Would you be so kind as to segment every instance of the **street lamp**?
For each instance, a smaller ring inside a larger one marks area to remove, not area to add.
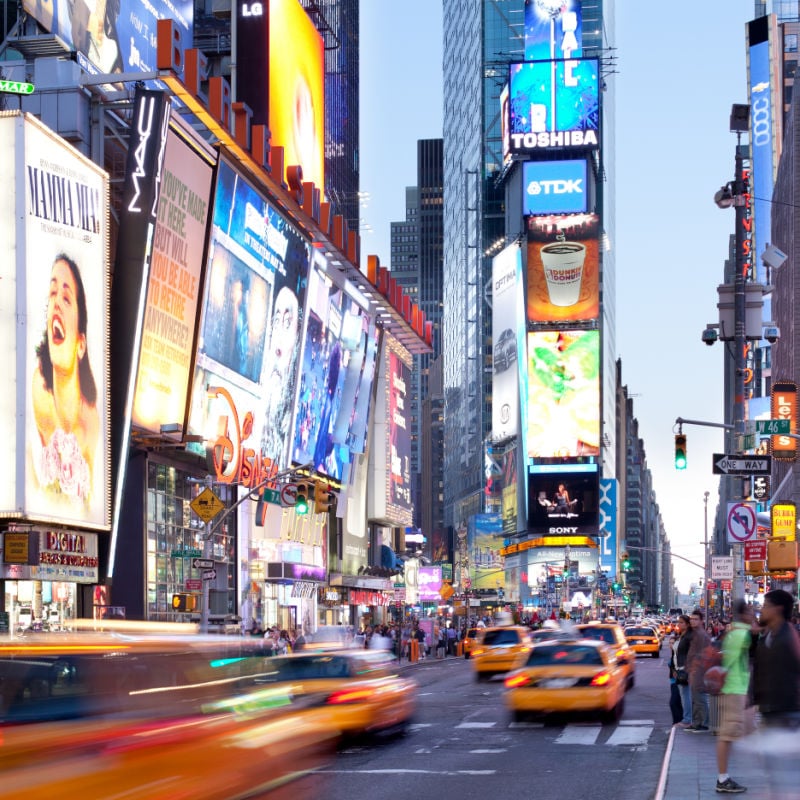
[[[704,495],[704,611],[707,620],[709,612],[709,596],[708,591],[709,569],[708,531],[708,506],[709,492],[705,490]]]

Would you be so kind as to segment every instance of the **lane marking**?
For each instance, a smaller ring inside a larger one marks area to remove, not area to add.
[[[605,743],[608,745],[617,746],[646,745],[653,730],[653,726],[629,726],[627,727],[618,727]]]
[[[463,722],[456,726],[457,729],[482,729],[494,727],[496,724],[496,722]]]
[[[592,725],[594,726],[569,724],[555,741],[556,744],[582,745],[594,745],[602,729],[602,725]]]
[[[500,748],[494,749],[488,748],[486,749],[476,749],[468,751],[472,754],[498,754],[508,752],[507,748]]]

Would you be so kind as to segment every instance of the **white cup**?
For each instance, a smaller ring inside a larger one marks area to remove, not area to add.
[[[550,300],[553,305],[561,307],[567,307],[575,304],[579,301],[586,250],[585,245],[577,242],[558,241],[543,245],[540,250],[542,263]]]

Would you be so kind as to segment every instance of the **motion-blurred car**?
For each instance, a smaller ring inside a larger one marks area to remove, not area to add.
[[[257,679],[261,684],[280,687],[293,697],[318,695],[328,710],[330,722],[347,737],[386,731],[404,731],[415,714],[417,683],[401,678],[394,671],[394,662],[389,652],[380,650],[335,650],[314,652],[303,651],[285,656],[271,658],[266,661],[263,674]]]
[[[530,649],[532,642],[529,629],[521,626],[507,625],[509,626],[490,627],[483,630],[471,653],[476,680],[486,680],[497,674],[504,673],[512,669],[518,659]]]
[[[633,651],[638,654],[648,654],[655,658],[659,658],[661,643],[661,639],[654,628],[646,626],[626,627],[624,631],[626,640]]]
[[[466,630],[465,636],[462,642],[463,652],[465,659],[469,659],[473,650],[477,644],[481,629],[474,627]]]
[[[591,639],[604,642],[614,648],[617,659],[626,674],[626,688],[631,689],[635,684],[635,668],[636,654],[629,645],[621,626],[615,623],[591,622],[584,624],[580,624],[576,626],[582,638]]]
[[[626,673],[611,647],[599,641],[563,637],[533,645],[523,664],[505,677],[505,702],[515,721],[521,721],[531,714],[542,715],[561,713],[599,713],[605,721],[618,721],[623,713],[626,688]]]
[[[0,796],[33,800],[58,797],[102,798],[123,796],[146,800],[186,797],[209,799],[251,798],[280,787],[304,773],[322,766],[332,754],[340,733],[331,723],[325,706],[315,700],[300,701],[256,683],[265,659],[250,640],[182,635],[162,636],[86,632],[32,635],[0,643]]]

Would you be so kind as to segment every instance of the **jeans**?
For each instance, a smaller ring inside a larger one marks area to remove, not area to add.
[[[692,724],[692,699],[691,690],[688,684],[686,685],[678,685],[683,710],[682,723],[688,724]]]
[[[704,690],[701,676],[700,685],[691,685],[691,720],[694,727],[709,727],[709,714],[708,695]]]

